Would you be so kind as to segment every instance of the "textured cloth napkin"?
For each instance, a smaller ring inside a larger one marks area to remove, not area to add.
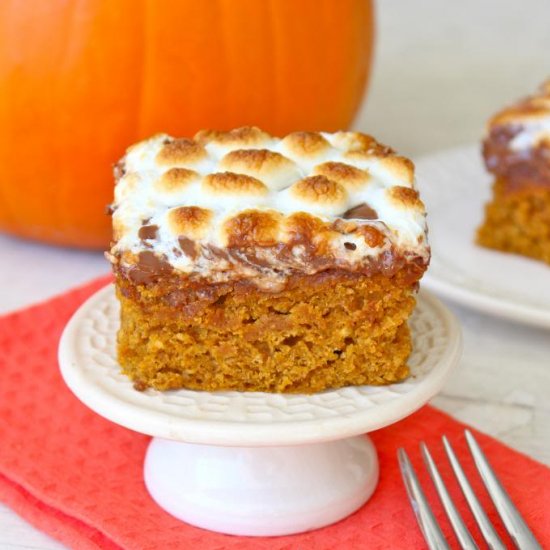
[[[64,326],[81,303],[110,279],[103,278],[47,302],[0,318],[0,498],[31,523],[73,548],[82,549],[256,549],[302,549],[367,548],[372,549],[423,548],[423,543],[399,474],[396,456],[396,448],[403,445],[409,453],[448,536],[452,535],[419,457],[418,442],[425,440],[443,467],[443,473],[478,541],[479,535],[443,455],[440,436],[448,434],[491,517],[503,533],[502,527],[476,473],[464,441],[462,424],[435,409],[427,406],[403,421],[371,434],[379,454],[381,473],[379,485],[371,499],[357,513],[334,525],[304,534],[269,538],[236,537],[205,531],[176,520],[159,508],[148,496],[142,478],[143,459],[149,438],[116,425],[91,412],[75,398],[62,382],[57,363],[57,346]],[[550,547],[550,469],[486,436],[476,433],[481,444],[511,495],[544,547]]]

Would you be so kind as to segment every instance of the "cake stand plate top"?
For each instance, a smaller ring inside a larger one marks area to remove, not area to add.
[[[153,436],[192,443],[231,446],[275,446],[311,443],[340,439],[379,429],[411,414],[438,392],[457,363],[461,352],[461,335],[457,321],[441,302],[424,290],[419,293],[417,307],[409,322],[412,332],[414,350],[409,360],[411,375],[405,382],[384,386],[353,386],[310,395],[296,394],[275,394],[251,392],[212,392],[177,390],[161,392],[151,389],[142,392],[135,390],[131,381],[121,373],[116,358],[116,336],[119,324],[119,308],[113,286],[109,285],[99,291],[81,306],[68,323],[60,341],[59,358],[62,375],[68,386],[82,402],[101,416],[130,429]]]

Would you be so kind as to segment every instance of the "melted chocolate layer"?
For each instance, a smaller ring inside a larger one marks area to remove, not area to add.
[[[506,190],[510,192],[517,192],[524,188],[533,186],[550,187],[550,147],[542,143],[531,149],[516,151],[510,148],[510,141],[523,129],[518,126],[500,126],[491,130],[490,134],[483,143],[483,154],[487,168],[492,173],[505,179],[507,183]]]
[[[313,250],[301,249],[302,254],[309,254],[309,273],[303,273],[303,257],[297,262],[292,247],[280,244],[275,247],[266,247],[270,255],[286,266],[284,273],[273,268],[272,263],[263,257],[260,249],[256,247],[219,249],[214,247],[208,247],[208,255],[220,257],[227,261],[228,267],[225,280],[232,282],[244,282],[276,293],[289,285],[288,281],[299,276],[308,277],[335,270],[355,276],[370,276],[380,273],[390,278],[397,272],[405,267],[412,270],[418,279],[429,265],[420,257],[405,257],[392,248],[368,260],[362,264],[351,264],[341,265],[332,256],[316,254]],[[193,283],[205,288],[218,284],[215,280],[203,276],[199,273],[182,273],[173,269],[166,259],[149,251],[142,251],[137,257],[137,261],[129,265],[119,261],[114,266],[115,273],[137,285],[153,286],[166,280],[176,280],[186,285]],[[353,243],[344,243],[345,248],[350,251],[354,250]],[[250,269],[257,272],[257,276],[251,276]],[[185,247],[196,244],[189,240]],[[247,271],[243,273],[238,267],[245,267]]]
[[[135,280],[128,271],[115,265],[118,291],[123,295],[141,304],[145,309],[150,306],[158,309],[159,302],[168,307],[169,315],[192,317],[211,304],[223,302],[225,296],[231,293],[240,294],[254,292],[271,293],[296,288],[304,285],[315,286],[331,280],[337,281],[342,279],[357,280],[365,277],[365,273],[352,272],[342,269],[330,269],[311,275],[296,273],[287,277],[284,286],[274,290],[259,288],[252,279],[233,280],[228,282],[214,283],[204,279],[196,279],[176,272],[166,273],[154,282],[150,280],[147,284],[147,294],[142,293],[142,279]],[[416,286],[426,267],[420,260],[401,262],[378,267],[385,268],[385,273],[381,268],[377,274],[394,278],[399,286]]]

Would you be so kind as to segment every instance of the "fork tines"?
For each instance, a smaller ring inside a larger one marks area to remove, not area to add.
[[[481,478],[509,535],[519,550],[543,550],[528,527],[500,482],[475,438],[469,430],[465,430],[466,440]],[[449,546],[434,515],[407,454],[401,447],[398,451],[398,460],[407,492],[421,530],[430,549],[448,549]],[[491,549],[505,550],[506,546],[495,530],[474,492],[458,459],[448,439],[443,435],[443,444],[453,471],[485,541]],[[478,549],[477,544],[465,524],[448,491],[437,467],[426,445],[422,441],[421,450],[423,458],[442,504],[460,545],[463,549]]]

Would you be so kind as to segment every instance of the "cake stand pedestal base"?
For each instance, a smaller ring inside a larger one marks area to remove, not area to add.
[[[325,526],[341,520],[362,506],[372,494],[378,481],[378,462],[374,446],[367,436],[358,436],[345,439],[313,444],[267,447],[226,447],[194,444],[155,438],[151,442],[147,451],[144,470],[146,486],[154,500],[170,514],[188,523],[210,530],[234,535],[265,536],[285,535],[307,531]]]

